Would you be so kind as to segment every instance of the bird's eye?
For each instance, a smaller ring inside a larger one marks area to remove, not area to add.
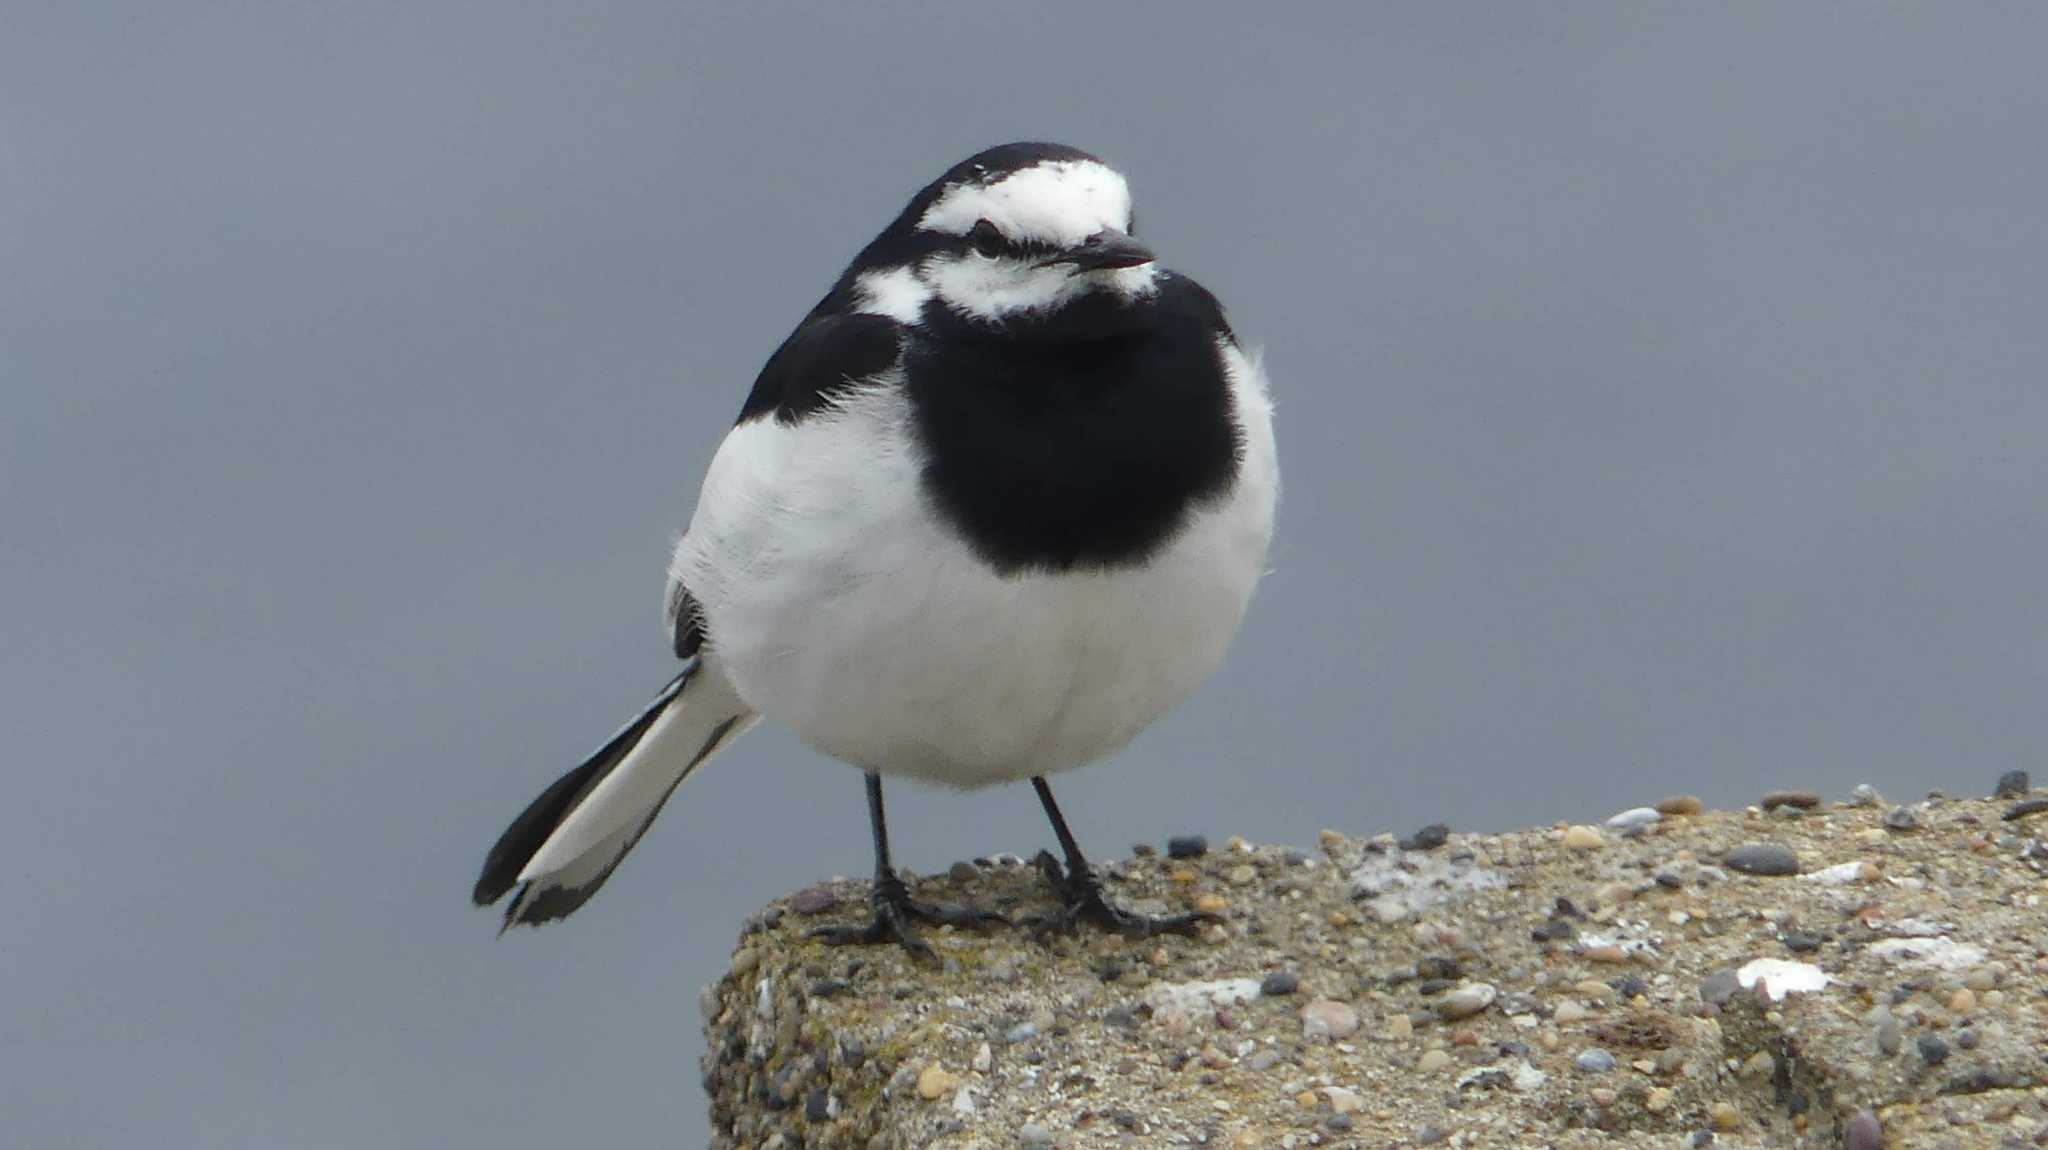
[[[969,238],[974,251],[985,258],[995,258],[1004,250],[1004,237],[992,222],[986,219],[980,219],[969,232]]]

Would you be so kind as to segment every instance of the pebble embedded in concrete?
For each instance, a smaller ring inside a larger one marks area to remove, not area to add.
[[[1299,987],[1299,977],[1291,971],[1281,971],[1266,976],[1261,983],[1261,994],[1265,996],[1283,996],[1293,994]]]
[[[1580,1052],[1574,1059],[1575,1065],[1582,1071],[1592,1074],[1603,1074],[1613,1071],[1617,1065],[1615,1057],[1606,1050],[1598,1048],[1590,1048]]]
[[[958,1085],[959,1079],[939,1065],[933,1064],[924,1068],[918,1076],[916,1086],[919,1096],[928,1101],[934,1101],[944,1096]]]
[[[1341,1039],[1349,1037],[1359,1029],[1360,1023],[1356,1010],[1347,1003],[1325,999],[1310,1002],[1301,1010],[1303,1037]]]
[[[1610,817],[1605,824],[1607,828],[1625,836],[1634,837],[1642,834],[1662,821],[1664,816],[1653,807],[1638,807],[1622,811]]]
[[[1483,1011],[1494,1002],[1497,995],[1497,988],[1490,984],[1481,982],[1464,984],[1447,992],[1437,1005],[1438,1013],[1447,1019],[1463,1019]]]
[[[1800,870],[1800,862],[1796,853],[1782,843],[1746,843],[1728,851],[1721,860],[1728,868],[1750,874],[1762,876],[1778,876],[1797,875]]]
[[[1777,790],[1766,793],[1762,798],[1760,804],[1765,811],[1771,811],[1783,807],[1787,807],[1802,810],[1808,810],[1818,806],[1822,799],[1816,792],[1801,790]]]
[[[1605,838],[1598,829],[1585,825],[1573,825],[1568,828],[1563,837],[1563,844],[1567,849],[1577,851],[1589,851],[1601,849],[1605,844]]]

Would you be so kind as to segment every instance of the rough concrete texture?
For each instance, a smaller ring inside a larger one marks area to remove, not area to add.
[[[863,917],[868,884],[833,881],[774,904],[748,924],[727,975],[703,991],[715,1147],[754,1150],[843,1147],[1793,1147],[1994,1148],[2048,1146],[2048,845],[2048,805],[2021,793],[1990,801],[1933,799],[1898,807],[1867,793],[1839,806],[1789,791],[1745,811],[1705,813],[1679,798],[1596,825],[1511,832],[1356,839],[1325,831],[1314,849],[1255,847],[1235,841],[1191,859],[1141,855],[1106,867],[1114,897],[1143,909],[1216,909],[1221,919],[1197,939],[930,930],[938,963],[917,963],[895,946],[829,950],[806,936],[813,927]],[[1014,859],[972,863],[912,884],[920,898],[979,903],[1019,918],[1049,907],[1048,889],[1034,868]]]

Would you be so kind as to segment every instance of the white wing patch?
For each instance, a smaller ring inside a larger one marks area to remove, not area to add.
[[[914,268],[903,266],[880,272],[868,272],[856,278],[857,306],[860,312],[888,317],[906,325],[919,323],[925,303],[931,298],[931,292],[919,279]]]

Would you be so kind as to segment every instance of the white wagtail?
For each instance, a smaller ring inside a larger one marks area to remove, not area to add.
[[[682,669],[646,710],[530,804],[491,849],[472,897],[486,906],[518,887],[503,922],[536,924],[568,915],[593,896],[686,777],[766,716],[791,726],[808,745],[864,771],[875,853],[871,924],[820,931],[831,943],[893,941],[923,953],[912,921],[984,924],[999,915],[914,901],[889,862],[880,776],[902,775],[965,789],[1030,779],[1066,856],[1050,868],[1069,925],[1086,920],[1132,936],[1196,927],[1198,916],[1142,917],[1110,904],[1064,821],[1044,777],[1112,754],[1183,699],[1219,665],[1265,564],[1279,484],[1269,400],[1260,365],[1241,348],[1214,296],[1135,240],[1127,180],[1096,157],[1067,146],[1020,142],[983,151],[933,181],[863,250],[766,364],[710,465],[694,515],[669,564],[666,621]]]

